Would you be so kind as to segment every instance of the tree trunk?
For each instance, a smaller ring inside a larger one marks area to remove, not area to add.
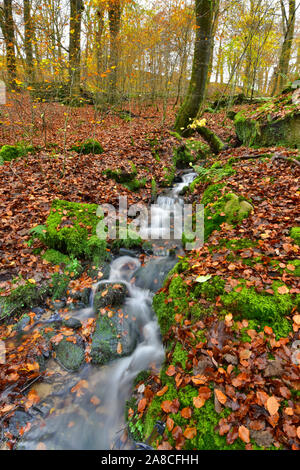
[[[6,49],[6,59],[8,79],[8,86],[11,90],[17,88],[15,82],[17,74],[16,67],[15,44],[15,36],[13,15],[12,6],[12,0],[4,0],[3,7],[3,15],[1,18],[1,28],[3,32]]]
[[[289,70],[289,66],[290,60],[295,27],[296,7],[296,0],[289,0],[289,15],[287,20],[283,3],[281,2],[283,14],[283,29],[284,39],[282,45],[279,61],[278,67],[274,73],[274,83],[272,91],[272,95],[278,94],[282,90],[285,85],[287,81],[287,77]]]
[[[184,129],[186,129],[191,119],[194,119],[197,115],[204,98],[210,61],[212,36],[213,18],[213,13],[215,10],[215,0],[195,0],[196,24],[196,35],[192,74],[188,91],[183,104],[178,113],[175,124],[176,131],[180,133]]]
[[[27,81],[31,84],[34,80],[34,76],[33,55],[33,45],[32,47],[33,39],[33,24],[31,14],[31,0],[23,0],[24,16],[24,44],[26,59],[26,71]]]
[[[121,25],[122,6],[121,1],[110,1],[108,13],[109,17],[110,41],[110,55],[109,68],[111,71],[109,75],[109,102],[113,103],[117,101],[117,79],[119,60],[119,43],[118,39]]]
[[[83,7],[83,0],[70,0],[70,29],[69,52],[69,77],[71,94],[72,98],[80,95],[80,82],[81,50],[81,46],[80,42],[81,38],[81,22]]]
[[[100,88],[101,84],[101,74],[103,71],[103,59],[101,43],[103,33],[104,29],[104,12],[105,12],[104,8],[99,6],[97,9],[96,14],[96,32],[95,36],[96,42],[95,46],[96,48],[96,53],[97,75],[97,87]]]

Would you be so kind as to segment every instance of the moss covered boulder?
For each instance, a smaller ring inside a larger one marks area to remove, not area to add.
[[[66,369],[70,371],[77,371],[83,365],[85,358],[85,349],[82,341],[79,337],[75,336],[77,341],[75,345],[74,343],[64,339],[55,347],[56,359],[60,365],[62,365]]]
[[[98,206],[94,204],[75,203],[62,200],[53,200],[50,214],[47,219],[45,228],[40,238],[48,247],[68,255],[72,255],[76,257],[96,258],[100,261],[105,259],[107,255],[106,248],[106,240],[99,239],[96,233],[98,223],[103,219],[97,216],[97,212]]]
[[[281,146],[285,146],[293,148],[300,148],[300,112],[295,111],[282,118],[277,117],[273,119],[271,114],[265,115],[258,119],[253,119],[240,112],[235,117],[234,122],[237,135],[239,139],[244,145],[258,147]]]
[[[0,164],[2,164],[5,162],[9,162],[13,160],[24,156],[31,152],[34,152],[34,148],[31,146],[19,144],[13,146],[11,145],[4,145],[0,150]]]
[[[70,149],[80,154],[84,154],[84,155],[88,154],[92,154],[97,155],[101,154],[105,151],[104,150],[101,144],[97,141],[93,139],[89,139],[81,143],[74,144]]]
[[[45,284],[39,286],[31,281],[32,282],[27,281],[27,282],[17,287],[11,291],[10,295],[4,297],[0,297],[0,321],[5,319],[19,314],[25,309],[29,309],[40,304],[51,290],[49,286]]]
[[[128,294],[128,290],[125,284],[119,283],[115,283],[105,282],[100,284],[94,297],[94,308],[95,312],[99,312],[100,309],[109,306],[121,306],[125,301],[126,297]]]
[[[204,237],[206,241],[212,232],[219,229],[221,224],[225,222],[232,225],[239,223],[244,219],[248,217],[253,210],[253,206],[248,202],[237,195],[233,193],[228,193],[222,194],[223,183],[209,186],[203,195],[201,203],[205,206],[204,213]]]
[[[188,167],[191,164],[196,163],[200,159],[205,159],[210,153],[210,147],[206,144],[200,141],[192,139],[187,139],[184,143],[174,150],[173,161],[176,168],[181,169]]]
[[[92,340],[91,351],[92,363],[101,365],[118,358],[130,355],[136,347],[136,335],[129,320],[120,309],[110,308],[104,315],[99,314]]]
[[[138,179],[138,174],[136,166],[133,164],[131,164],[131,170],[123,168],[119,168],[115,170],[109,169],[105,170],[104,173],[108,178],[112,179],[121,184],[131,191],[137,191],[142,188],[146,185],[146,178]]]

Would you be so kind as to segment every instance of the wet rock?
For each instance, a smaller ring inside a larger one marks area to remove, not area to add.
[[[30,321],[30,317],[26,314],[22,316],[15,326],[15,329],[19,332],[23,331],[25,327],[29,325]]]
[[[63,320],[63,325],[67,327],[75,330],[81,328],[82,325],[80,320],[75,317],[72,317],[66,320]]]
[[[114,283],[106,282],[99,285],[96,293],[94,299],[94,310],[97,312],[102,308],[109,306],[120,306],[124,303],[125,299],[128,294],[128,289],[124,284],[117,282]]]
[[[109,313],[110,318],[106,316],[99,315],[96,325],[96,328],[92,340],[91,353],[93,364],[104,364],[114,359],[130,355],[136,347],[136,334],[130,320],[126,318],[118,309],[112,309]]]
[[[80,302],[85,306],[89,305],[89,301],[91,293],[91,288],[84,288],[83,290],[77,291],[72,291],[69,293],[69,297],[74,300],[76,300]]]
[[[81,367],[84,362],[85,356],[85,349],[82,340],[78,337],[76,337],[77,344],[75,344],[64,339],[55,347],[56,359],[61,366],[70,371],[76,371]]]
[[[134,274],[135,282],[136,286],[144,289],[148,289],[154,292],[158,291],[163,285],[164,281],[169,273],[173,268],[177,262],[177,258],[171,256],[165,258],[152,260],[145,266],[138,269]]]

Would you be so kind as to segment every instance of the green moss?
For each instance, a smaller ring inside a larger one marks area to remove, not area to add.
[[[164,174],[163,179],[160,186],[167,187],[171,186],[174,180],[175,176],[176,167],[173,165],[169,166],[171,167],[164,167]]]
[[[40,303],[44,298],[49,291],[49,287],[45,285],[41,286],[38,286],[27,281],[25,284],[19,286],[11,291],[10,295],[5,297],[0,297],[0,320],[21,313],[23,309],[28,308],[32,308]]]
[[[224,166],[219,162],[215,162],[211,167],[207,168],[200,166],[194,166],[195,171],[199,174],[199,180],[204,183],[216,183],[220,181],[225,179],[236,172],[229,163]]]
[[[159,325],[162,333],[164,335],[167,333],[174,321],[174,316],[176,313],[180,313],[184,311],[188,308],[187,287],[184,283],[181,277],[177,276],[172,279],[169,286],[169,293],[168,297],[163,291],[154,296],[153,301],[153,306],[158,318]]]
[[[26,155],[30,152],[34,152],[34,148],[31,146],[26,145],[22,144],[18,144],[14,146],[10,145],[3,145],[0,151],[0,157],[3,162],[7,161],[11,161],[17,158],[22,157]]]
[[[287,272],[291,275],[292,275],[296,277],[300,277],[300,260],[292,260],[288,262],[288,266],[287,265],[286,272]],[[291,265],[295,267],[295,269],[293,270],[288,267],[289,265]]]
[[[85,358],[84,349],[81,345],[72,343],[64,339],[55,347],[56,357],[57,361],[66,369],[71,371],[75,371],[79,369],[83,365]]]
[[[297,245],[300,245],[300,227],[294,227],[291,229],[290,236],[293,239]]]
[[[112,179],[121,184],[131,191],[137,191],[145,186],[147,181],[145,177],[140,180],[137,179],[137,174],[138,176],[137,170],[134,164],[132,162],[131,167],[132,171],[131,172],[119,169],[114,170],[108,169],[103,172],[108,178]]]
[[[241,200],[235,193],[228,193],[220,197],[213,203],[206,205],[204,212],[204,239],[207,240],[211,233],[215,230],[219,230],[221,224],[225,222],[235,225],[240,222],[249,215],[253,208],[247,201]],[[213,185],[209,193],[204,194],[202,201],[203,204],[207,203],[208,198],[215,198],[220,192],[219,185]],[[210,186],[207,190],[209,191]]]
[[[104,150],[101,144],[97,141],[92,139],[89,139],[81,143],[73,145],[70,149],[71,150],[81,154],[101,154],[105,151]]]
[[[224,293],[225,281],[219,276],[213,276],[212,278],[205,282],[197,284],[192,293],[192,298],[197,299],[201,297],[202,297],[208,300],[213,301],[220,295]]]
[[[56,200],[52,202],[51,212],[46,222],[46,233],[42,235],[42,241],[49,247],[63,253],[77,257],[85,257],[90,259],[96,256],[102,259],[106,258],[106,241],[99,239],[96,235],[97,224],[100,222],[101,218],[97,217],[96,213],[98,206],[93,204],[86,204],[76,203],[60,200]]]
[[[186,168],[191,164],[195,163],[200,159],[204,159],[210,152],[210,147],[202,142],[196,140],[191,139],[184,141],[186,142],[174,150],[173,158],[173,162],[176,168]]]
[[[247,117],[241,112],[236,115],[234,122],[237,135],[239,139],[244,145],[257,147],[280,146],[285,146],[295,148],[300,148],[299,131],[300,133],[300,113],[298,112],[292,107],[289,112],[282,118],[273,118],[274,109],[269,113],[261,113],[258,119],[251,119],[251,116]]]
[[[58,251],[53,249],[49,249],[44,253],[43,258],[44,259],[50,263],[56,265],[64,264],[67,265],[71,262],[71,259],[69,257]]]
[[[253,120],[248,120],[241,111],[235,115],[234,121],[236,132],[238,137],[241,142],[250,147],[255,141],[257,135],[259,131],[259,127],[257,122]]]
[[[257,320],[261,326],[267,325],[272,327],[276,335],[280,337],[286,337],[291,330],[291,325],[285,317],[290,313],[294,305],[294,304],[291,294],[278,294],[278,287],[283,284],[275,282],[272,287],[274,291],[273,295],[262,293],[264,294],[258,294],[254,288],[243,287],[238,293],[236,290],[222,295],[221,299],[227,310],[234,314],[236,318],[243,318]]]
[[[226,185],[223,183],[219,183],[217,184],[213,184],[208,186],[204,192],[201,200],[201,204],[205,206],[210,203],[214,202],[216,199],[221,197],[222,195],[222,188]]]
[[[172,360],[172,364],[177,365],[175,364],[180,363],[181,366],[184,370],[186,366],[186,362],[188,358],[188,354],[186,350],[183,347],[181,343],[177,342],[175,348],[173,352]]]
[[[50,283],[51,290],[52,300],[56,300],[65,297],[66,292],[68,288],[70,281],[70,277],[66,274],[54,273],[51,278],[51,285]]]

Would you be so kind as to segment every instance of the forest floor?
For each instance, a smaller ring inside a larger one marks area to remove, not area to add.
[[[35,251],[41,244],[28,245],[31,235],[28,230],[45,223],[54,199],[96,204],[117,203],[120,195],[127,196],[129,204],[143,201],[151,202],[153,179],[159,190],[167,168],[171,166],[173,150],[179,143],[170,132],[175,114],[172,105],[168,109],[166,121],[162,123],[162,112],[153,107],[131,109],[133,116],[128,122],[114,112],[96,116],[93,107],[72,109],[56,104],[38,104],[33,107],[22,97],[12,97],[7,106],[1,108],[0,125],[0,146],[26,140],[36,147],[35,153],[0,166],[0,210],[1,232],[0,257],[0,294],[3,298],[26,280],[36,285],[41,284],[61,269],[47,262]],[[229,311],[220,319],[220,310],[223,306],[221,296],[199,300],[211,313],[197,322],[179,308],[172,328],[164,336],[165,343],[178,342],[182,345],[184,364],[174,360],[174,349],[168,350],[163,377],[152,375],[145,381],[139,381],[134,394],[136,407],[129,408],[129,418],[135,422],[149,420],[149,411],[166,422],[166,433],[154,444],[161,449],[199,448],[201,444],[196,414],[213,398],[214,410],[220,417],[213,421],[215,434],[224,438],[223,448],[237,445],[247,449],[260,448],[300,448],[299,364],[294,361],[294,344],[299,340],[300,316],[294,305],[285,316],[291,327],[280,334],[267,322],[255,324],[246,316],[235,319]],[[219,179],[218,183],[252,203],[254,212],[234,228],[225,223],[213,233],[203,247],[188,254],[184,271],[178,274],[188,292],[199,276],[216,276],[224,281],[224,293],[242,292],[239,279],[245,279],[247,288],[274,296],[295,296],[300,294],[298,279],[293,273],[298,267],[293,262],[299,258],[299,248],[290,237],[290,229],[300,224],[295,218],[299,205],[299,167],[288,161],[273,160],[267,157],[276,153],[294,158],[299,151],[283,148],[254,149],[234,146],[205,162],[207,167],[217,161],[226,166],[230,160],[234,172]],[[17,349],[8,350],[8,362],[0,370],[0,391],[4,391],[8,384],[18,393],[0,402],[0,416],[5,426],[21,402],[29,409],[38,398],[33,394],[24,398],[23,387],[41,374],[34,359],[37,350],[44,350],[43,338],[33,332]],[[137,170],[137,179],[147,178],[145,186],[135,193],[120,184],[103,176],[103,170],[117,168],[130,171],[133,162]],[[214,114],[206,113],[207,125],[231,146],[237,144],[234,127],[225,110]],[[68,149],[77,142],[91,137],[99,141],[105,150],[101,155],[80,155]],[[188,198],[188,202],[200,202],[209,184],[197,184]],[[72,282],[74,290],[91,285],[93,281],[85,273]],[[0,338],[13,339],[16,333],[11,322],[0,327]],[[251,241],[234,254],[227,244],[241,239]],[[94,322],[86,323],[81,333],[85,340],[93,332]],[[166,303],[173,304],[168,283],[161,291]],[[204,356],[212,361],[205,377],[201,369]],[[179,398],[192,387],[196,390],[190,401]],[[195,341],[198,330],[204,330],[203,340]],[[13,447],[15,440],[7,433],[8,447]],[[250,156],[265,157],[244,160],[240,157]],[[193,308],[195,300],[191,298],[188,308]],[[27,431],[26,426],[20,429],[20,435]],[[230,414],[222,414],[223,409],[230,410]],[[31,313],[32,324],[35,314]]]

